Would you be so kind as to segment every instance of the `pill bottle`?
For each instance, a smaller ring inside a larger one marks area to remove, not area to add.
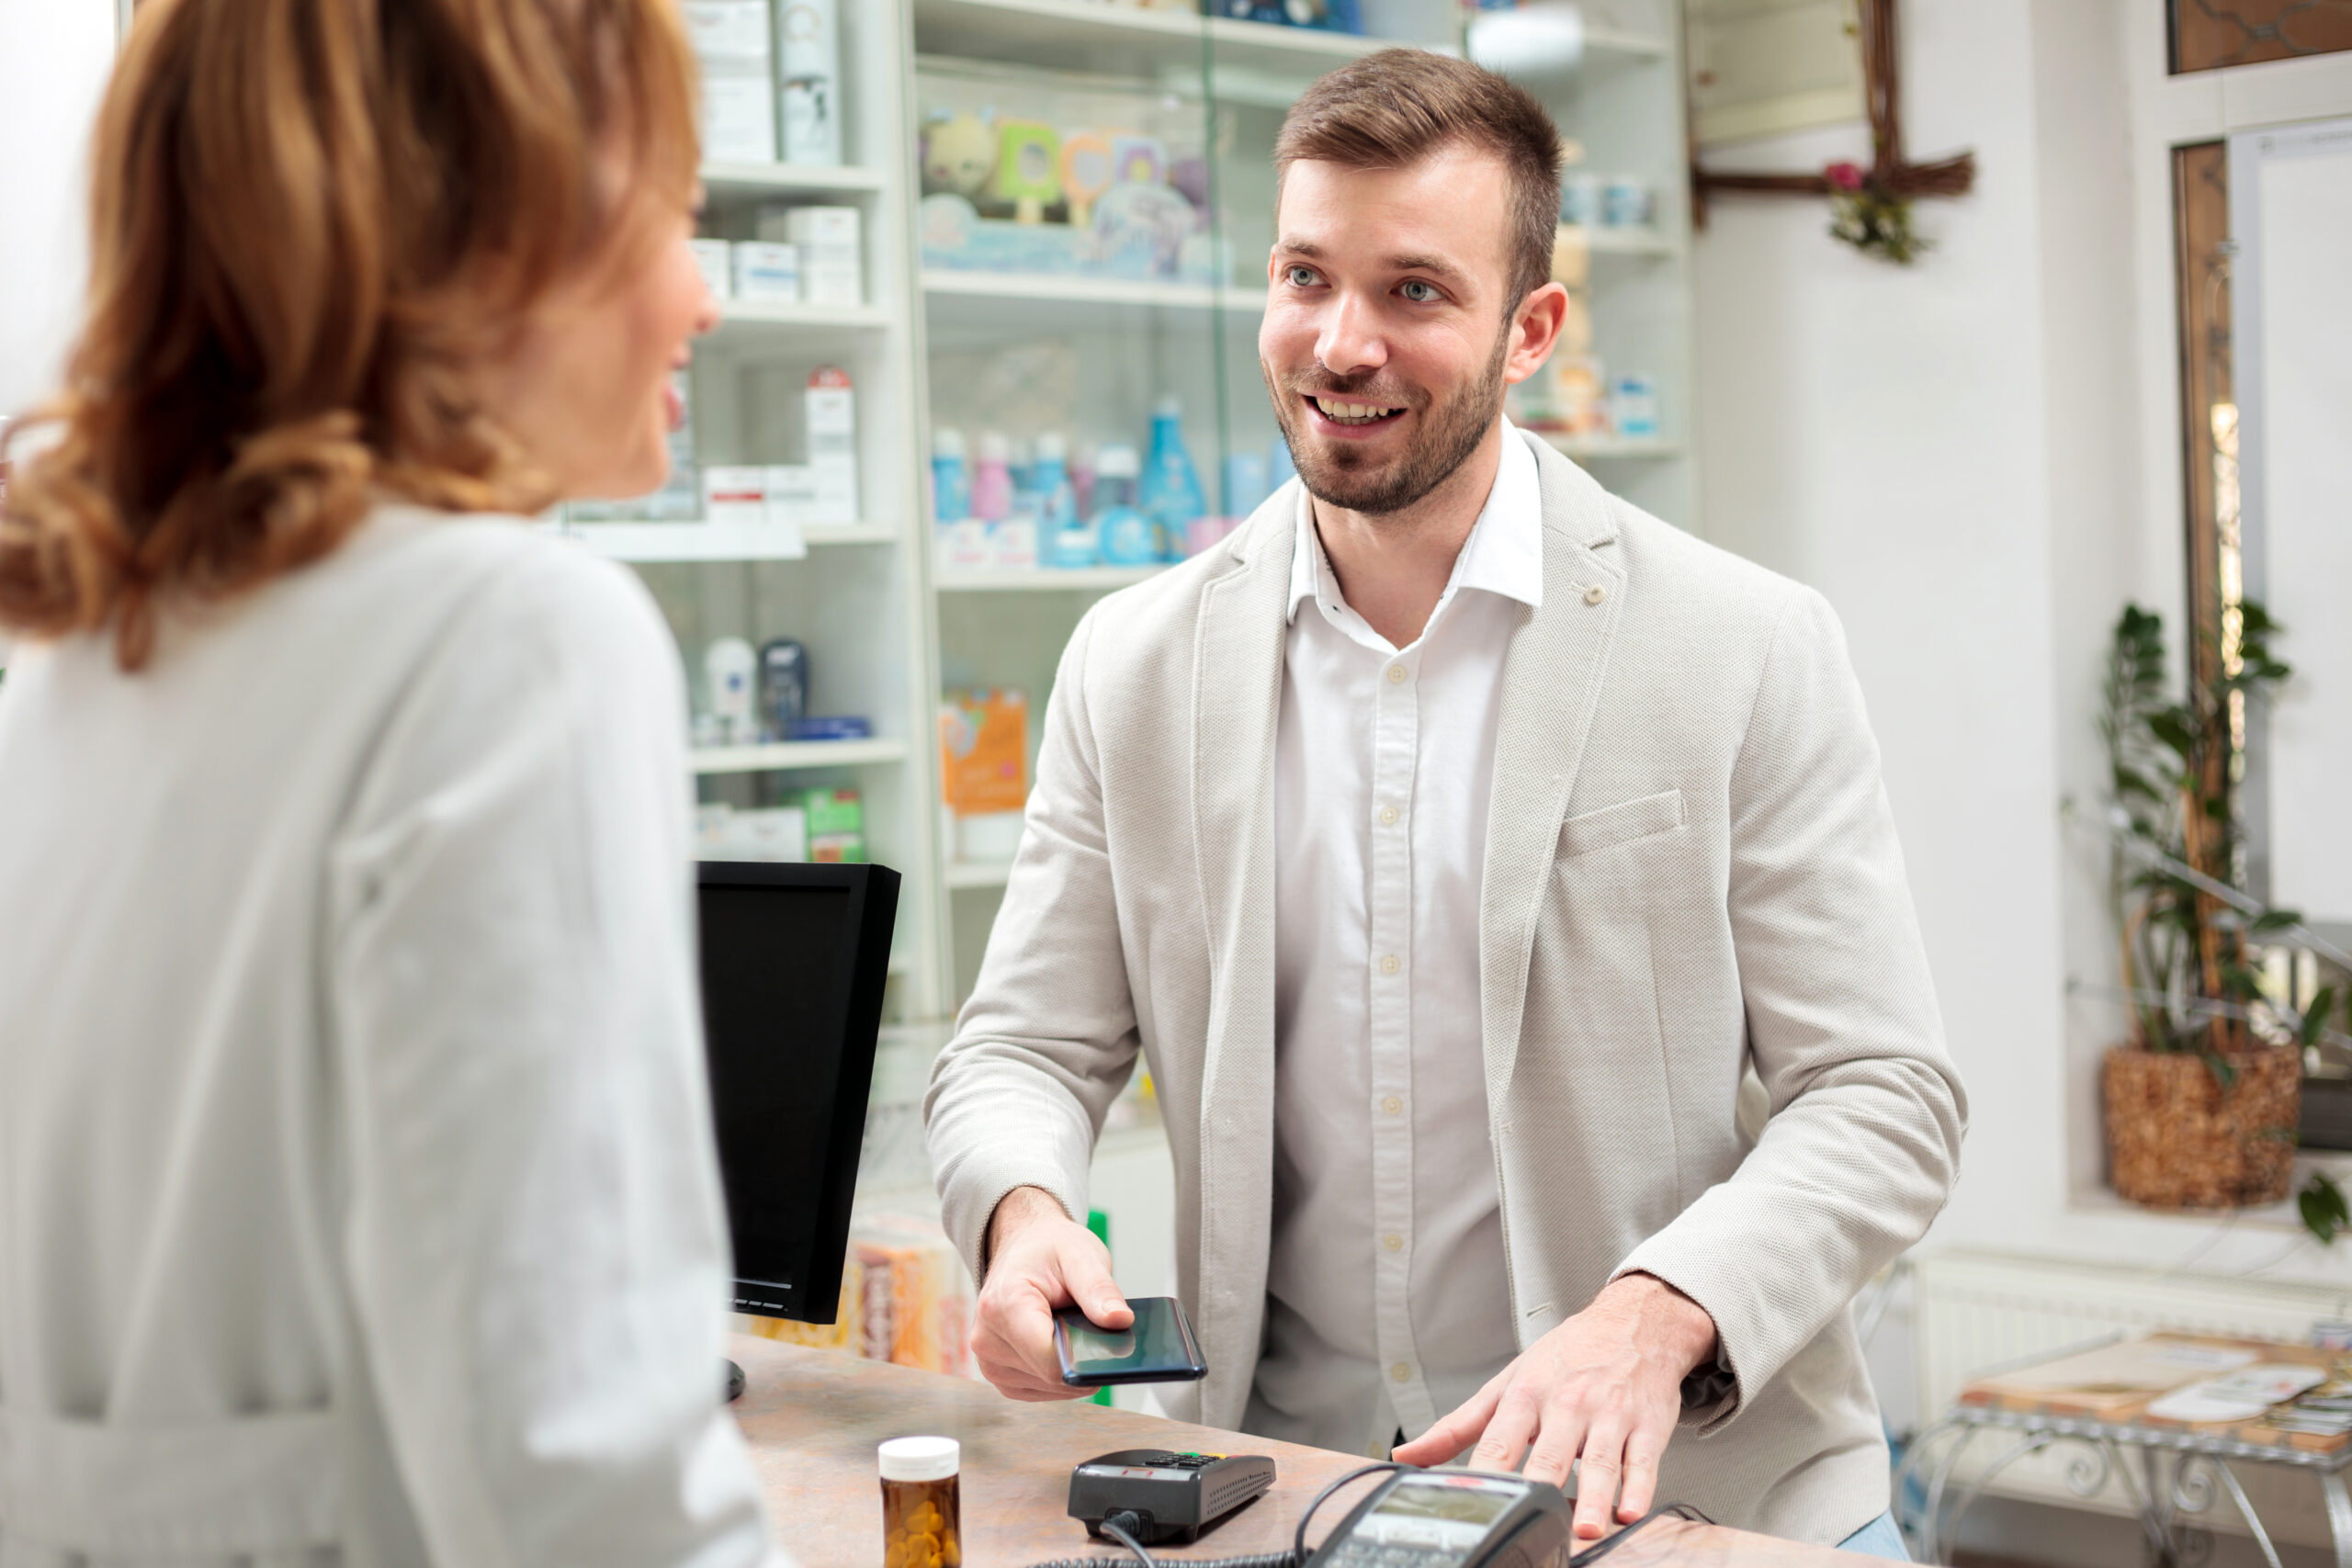
[[[961,1559],[959,1492],[960,1446],[956,1439],[938,1437],[907,1437],[883,1442],[877,1449],[885,1532],[884,1568],[959,1568]]]

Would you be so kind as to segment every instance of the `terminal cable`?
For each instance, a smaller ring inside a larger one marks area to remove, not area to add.
[[[1580,1552],[1568,1557],[1568,1568],[1587,1568],[1624,1542],[1648,1525],[1662,1517],[1672,1517],[1704,1524],[1713,1524],[1713,1520],[1690,1505],[1677,1502],[1662,1505],[1634,1523]]]

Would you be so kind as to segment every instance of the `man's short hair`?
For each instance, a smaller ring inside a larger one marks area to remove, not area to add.
[[[1549,115],[1532,96],[1502,76],[1464,61],[1413,49],[1393,48],[1371,53],[1315,81],[1289,109],[1274,144],[1278,187],[1291,163],[1305,159],[1360,169],[1406,168],[1442,148],[1463,145],[1498,155],[1507,169],[1510,208],[1508,238],[1510,266],[1507,314],[1549,277],[1559,206],[1560,137]]]

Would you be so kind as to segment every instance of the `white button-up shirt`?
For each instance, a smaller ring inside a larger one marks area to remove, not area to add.
[[[1318,539],[1310,500],[1301,492],[1275,766],[1277,941],[1275,1147],[1267,1348],[1260,1359],[1248,1425],[1263,1436],[1384,1456],[1397,1428],[1416,1436],[1474,1393],[1516,1354],[1478,1022],[1480,892],[1503,665],[1522,606],[1538,606],[1542,591],[1541,502],[1534,457],[1507,422],[1497,479],[1421,637],[1399,650],[1347,605]]]

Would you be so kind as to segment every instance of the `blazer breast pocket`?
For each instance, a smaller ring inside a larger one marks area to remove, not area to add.
[[[1685,824],[1683,797],[1677,788],[1575,816],[1565,820],[1560,836],[1560,858],[1569,859],[1672,830]]]

